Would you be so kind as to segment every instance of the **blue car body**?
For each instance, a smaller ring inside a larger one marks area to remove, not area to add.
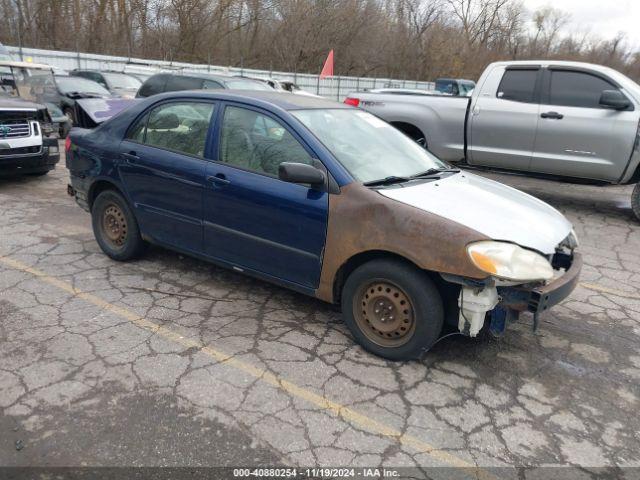
[[[115,185],[133,207],[143,239],[255,275],[308,294],[313,294],[319,283],[327,226],[329,193],[234,167],[218,162],[220,131],[224,110],[227,106],[239,106],[257,111],[280,122],[302,145],[309,154],[324,165],[331,180],[338,188],[352,182],[351,176],[324,146],[289,112],[293,109],[326,108],[351,108],[326,100],[267,92],[243,92],[239,94],[220,92],[184,91],[157,95],[135,103],[93,131],[74,129],[70,136],[73,148],[66,161],[71,174],[71,185],[78,203],[87,210],[103,184]],[[207,136],[203,158],[141,144],[124,138],[130,125],[152,108],[165,103],[192,100],[216,103]]]
[[[499,334],[523,310],[542,312],[569,295],[577,283],[582,263],[569,222],[557,211],[524,194],[482,178],[451,169],[379,118],[345,105],[321,99],[272,92],[186,91],[157,95],[134,103],[93,130],[72,129],[66,147],[71,183],[69,191],[92,216],[94,232],[103,251],[116,260],[133,259],[142,239],[237,270],[341,306],[347,323],[357,340],[370,351],[394,359],[416,358],[436,341],[444,321],[470,336],[477,335],[489,314],[493,331]],[[521,258],[519,268],[529,272],[506,285],[496,284],[497,264],[488,255],[501,259],[516,257]],[[523,218],[537,229],[511,228],[522,224]],[[468,248],[483,249],[475,261]],[[113,253],[113,245],[105,245],[105,237],[123,250]],[[547,284],[556,270],[565,272]],[[340,123],[326,120],[340,117],[347,119]],[[415,173],[401,177],[403,168]],[[114,111],[108,104],[101,111]]]

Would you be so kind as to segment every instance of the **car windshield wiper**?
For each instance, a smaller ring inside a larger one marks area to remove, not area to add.
[[[426,170],[426,171],[415,174],[410,177],[412,179],[417,178],[428,177],[436,174],[443,173],[456,173],[460,171],[459,169],[451,168],[433,168]]]
[[[382,179],[366,182],[363,183],[363,185],[368,186],[373,186],[388,185],[396,183],[402,183],[411,180],[411,177],[393,176],[389,176]]]
[[[427,178],[434,175],[442,173],[456,173],[460,171],[459,169],[445,168],[434,168],[409,176],[389,176],[382,179],[372,181],[363,183],[366,186],[377,186],[408,182],[409,181],[422,178]]]

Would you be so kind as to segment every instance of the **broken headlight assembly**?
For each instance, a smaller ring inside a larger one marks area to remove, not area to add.
[[[473,264],[479,269],[494,277],[505,280],[521,282],[544,281],[552,279],[554,275],[554,269],[546,257],[512,243],[496,241],[481,241],[470,244],[467,248],[467,252]]]

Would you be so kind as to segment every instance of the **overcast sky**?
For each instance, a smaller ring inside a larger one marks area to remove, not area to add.
[[[535,10],[540,7],[549,6],[568,12],[571,16],[571,22],[566,26],[567,32],[582,32],[587,30],[602,38],[612,38],[620,31],[625,32],[628,44],[640,49],[640,0],[564,0],[560,1],[540,0],[523,0],[526,7],[531,10]]]

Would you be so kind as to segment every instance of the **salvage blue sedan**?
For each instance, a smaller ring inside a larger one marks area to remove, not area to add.
[[[558,211],[527,194],[447,165],[386,123],[364,111],[326,100],[272,92],[184,91],[153,96],[137,102],[93,130],[74,129],[65,145],[71,181],[69,192],[81,207],[91,212],[95,238],[106,255],[120,262],[138,257],[151,242],[341,305],[344,319],[357,341],[367,350],[390,359],[417,358],[438,340],[445,326],[475,337],[485,324],[493,333],[502,334],[507,323],[526,309],[537,315],[568,296],[576,285],[582,262],[571,225]]]

